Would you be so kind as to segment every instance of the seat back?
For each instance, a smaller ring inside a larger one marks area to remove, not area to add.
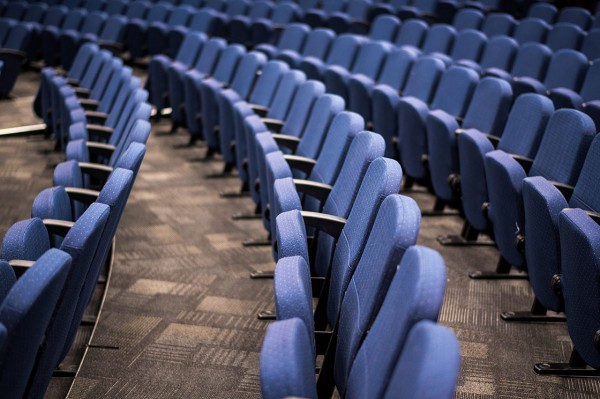
[[[124,40],[125,29],[127,22],[127,18],[123,16],[119,15],[113,15],[107,18],[103,28],[99,36],[99,40],[114,43],[120,43]]]
[[[588,102],[598,100],[600,100],[600,60],[596,60],[595,62],[591,63],[584,78],[580,93],[580,95],[584,102]]]
[[[541,176],[549,180],[575,186],[589,147],[596,133],[595,125],[587,115],[579,111],[570,109],[559,109],[552,115],[548,123],[536,156],[529,172],[529,176]]]
[[[12,397],[22,397],[24,393],[39,348],[42,343],[45,332],[58,300],[71,265],[71,257],[58,249],[51,249],[40,257],[34,265],[15,282],[0,306],[0,321],[7,329],[6,348],[0,367],[0,388],[4,395]]]
[[[334,38],[335,38],[335,33],[331,29],[323,28],[317,28],[309,32],[307,36],[306,41],[302,49],[302,55],[305,56],[315,57],[319,59],[324,59]]]
[[[197,57],[201,52],[202,47],[208,39],[204,33],[200,32],[189,32],[185,37],[175,58],[176,61],[184,65],[188,66],[193,65]]]
[[[84,19],[81,28],[77,31],[83,34],[89,33],[94,34],[99,34],[101,31],[106,19],[106,14],[102,12],[98,11],[93,11],[88,14]]]
[[[124,0],[107,0],[106,2],[106,6],[105,11],[109,16],[116,15],[123,15],[127,6],[127,5]]]
[[[520,21],[514,32],[513,37],[519,44],[522,44],[530,42],[541,43],[545,42],[547,35],[551,28],[549,24],[538,18],[527,18]]]
[[[399,264],[408,248],[415,244],[420,222],[420,211],[413,199],[396,194],[388,196],[381,204],[363,253],[351,277],[346,283],[347,288],[341,304],[337,326],[337,344],[335,352],[334,379],[339,392],[345,392],[348,375],[356,354],[380,308]],[[409,276],[417,270],[409,267],[406,271]],[[425,284],[429,284],[425,277],[416,275]],[[440,302],[444,291],[436,296]]]
[[[536,154],[544,133],[547,124],[554,110],[552,103],[546,96],[531,93],[527,93],[520,96],[516,99],[510,112],[500,140],[496,148],[507,153],[518,155],[533,159]]]
[[[579,49],[583,40],[585,33],[581,28],[570,23],[561,22],[554,25],[547,35],[546,44],[549,48],[555,52],[562,49],[572,49],[574,50]]]
[[[266,63],[259,76],[249,98],[250,103],[268,107],[271,105],[279,84],[285,73],[289,71],[289,66],[285,62],[274,60]]]
[[[418,57],[417,53],[408,49],[402,48],[398,48],[390,51],[386,58],[381,71],[377,80],[379,84],[383,84],[391,87],[397,91],[399,91],[403,89],[408,79],[411,69]]]
[[[48,8],[43,19],[42,24],[45,26],[60,26],[62,22],[69,10],[65,6],[61,5],[53,5]]]
[[[447,328],[427,321],[421,321],[412,328],[404,346],[401,356],[395,368],[385,394],[384,398],[407,397],[429,397],[433,398],[452,397],[455,393],[456,386],[460,369],[460,349],[458,341],[453,332]],[[435,384],[428,383],[436,380]]]
[[[29,42],[31,31],[26,25],[22,24],[17,24],[11,29],[3,46],[3,47],[8,49],[24,51],[27,47]],[[4,68],[8,67],[5,63]]]
[[[600,136],[596,136],[588,150],[573,192],[569,201],[569,206],[595,212],[600,212],[600,197],[597,190],[598,184],[598,172],[600,165]]]
[[[560,23],[569,23],[575,25],[584,30],[588,28],[592,20],[592,16],[590,12],[584,8],[580,7],[566,7],[561,9],[558,15],[557,22]]]
[[[476,9],[472,8],[461,8],[455,15],[453,19],[452,25],[459,31],[466,29],[472,29],[479,30],[484,20],[484,16],[482,12]]]
[[[137,174],[138,169],[141,164],[141,159],[139,159],[139,164],[136,160],[136,169],[132,169],[131,165],[125,166],[120,165],[122,161],[121,158],[128,149],[131,144],[135,142],[137,143],[146,144],[147,141],[150,134],[151,126],[148,120],[140,119],[135,119],[131,125],[128,132],[125,133],[122,141],[113,153],[109,161],[109,165],[115,167],[120,167],[134,171],[134,179]]]
[[[228,16],[233,17],[246,14],[250,4],[247,0],[228,0],[224,11]]]
[[[167,24],[171,26],[185,26],[188,22],[192,15],[196,11],[194,7],[187,5],[181,5],[174,8],[171,12],[167,21]]]
[[[298,16],[300,11],[299,6],[295,4],[290,2],[283,2],[285,3],[275,5],[273,12],[270,19],[273,23],[278,24],[287,24],[293,22]]]
[[[565,312],[568,312],[567,325],[568,331],[576,351],[586,363],[595,368],[600,368],[600,353],[597,346],[598,326],[600,319],[600,313],[597,305],[600,292],[597,288],[597,283],[599,279],[600,261],[598,257],[600,245],[600,226],[581,209],[567,209],[562,211],[559,217],[559,223],[562,271],[561,284],[565,305]]]
[[[275,5],[268,1],[255,1],[251,6],[248,12],[247,16],[253,21],[263,18],[269,18],[273,10],[274,6]]]
[[[544,82],[547,89],[562,87],[575,91],[579,91],[589,64],[586,57],[581,53],[577,51],[568,49],[556,51],[550,61]]]
[[[67,30],[71,29],[74,30],[78,30],[81,25],[82,25],[84,18],[87,14],[86,10],[80,9],[71,9],[65,16],[62,24],[61,29]]]
[[[130,19],[143,19],[149,11],[150,5],[148,2],[141,0],[143,1],[135,1],[127,5],[127,10],[125,16]]]
[[[480,63],[480,65],[483,69],[488,68],[498,68],[508,72],[511,69],[519,46],[515,40],[506,36],[497,36],[491,38],[488,42],[483,53]]]
[[[396,378],[394,370],[405,365],[407,353],[422,350],[421,346],[413,347],[410,342],[414,339],[414,331],[424,320],[433,321],[437,320],[443,300],[445,288],[445,264],[439,253],[426,247],[412,246],[406,250],[395,273],[382,305],[374,321],[351,366],[346,393],[347,398],[374,397],[382,397],[385,391],[394,392],[397,396],[398,391],[392,390],[390,383],[394,384]],[[411,380],[407,387],[401,388],[407,390],[421,380]],[[408,369],[404,369],[405,375],[412,374]],[[459,358],[455,358],[453,363],[458,365]],[[445,363],[443,368],[451,366]],[[418,396],[400,396],[402,397],[419,397]],[[418,368],[413,369],[416,373]]]
[[[86,71],[89,64],[94,57],[100,50],[97,44],[93,43],[84,43],[79,49],[75,56],[72,66],[67,73],[67,77],[76,80],[81,81]]]
[[[227,43],[224,39],[220,38],[212,38],[203,45],[202,50],[195,62],[194,68],[202,73],[208,74],[211,73],[217,62],[223,50],[227,47]]]
[[[467,129],[473,128],[485,133],[496,136],[500,135],[504,126],[512,101],[512,90],[510,84],[503,80],[490,77],[482,79],[475,90],[462,124],[462,128]]]
[[[161,3],[163,2],[152,5],[149,9],[147,14],[144,18],[145,23],[149,25],[153,22],[161,22],[166,21],[173,8],[172,4],[166,3]]]
[[[297,23],[295,23],[288,26],[283,32],[280,37],[278,41],[277,47],[280,51],[283,50],[291,50],[299,52],[302,47],[303,46],[308,34],[311,31],[308,25]]]
[[[269,59],[262,53],[253,51],[243,56],[240,61],[236,70],[236,73],[232,80],[231,87],[242,98],[246,99],[249,95],[257,78],[259,72]]]
[[[481,30],[489,38],[499,35],[511,36],[515,27],[517,23],[514,18],[510,14],[500,13],[491,13],[486,17]]]
[[[2,10],[2,17],[16,20],[20,21],[28,8],[28,6],[25,2],[14,1],[9,3],[5,4]]]
[[[382,64],[385,58],[393,46],[389,43],[378,41],[370,41],[361,46],[356,59],[352,67],[352,73],[357,74],[361,74],[373,79],[377,77]]]
[[[331,45],[330,50],[327,56],[326,63],[328,65],[337,65],[347,69],[350,68],[359,49],[362,40],[355,35],[345,34],[337,36]]]
[[[21,19],[24,22],[41,22],[47,10],[47,5],[44,3],[32,3],[34,4],[29,4],[24,14]]]
[[[55,367],[63,360],[60,356],[69,330],[73,324],[79,325],[82,319],[73,317],[84,281],[95,251],[99,244],[99,240],[109,215],[109,206],[101,204],[93,203],[71,228],[65,237],[60,249],[72,257],[72,264],[56,306],[56,309],[46,331],[45,342],[39,353],[31,380],[28,394],[34,397],[43,397]],[[33,221],[37,221],[41,229],[45,230],[41,219],[30,219]]]
[[[219,82],[227,83],[231,82],[232,79],[240,61],[246,53],[245,47],[239,44],[232,44],[223,49],[223,50],[220,54],[218,61],[214,69],[213,78]]]
[[[458,34],[451,52],[450,57],[454,60],[466,60],[477,61],[480,59],[487,41],[486,37],[482,32],[469,29],[467,29],[462,31]]]
[[[446,70],[443,74],[437,87],[434,98],[431,104],[431,109],[440,109],[452,116],[457,116],[462,117],[465,113],[470,100],[479,81],[479,77],[477,73],[471,69],[458,66],[453,66]]]
[[[402,46],[406,45],[415,47],[420,48],[428,29],[428,25],[423,21],[416,19],[411,19],[402,23],[398,30],[397,34],[393,42],[398,46]]]
[[[307,120],[301,135],[302,138],[296,149],[295,154],[313,159],[317,158],[319,152],[325,135],[333,118],[339,113],[345,110],[345,102],[341,97],[331,94],[324,94],[315,99],[311,110],[307,116]]]
[[[308,119],[314,103],[317,99],[325,93],[325,87],[323,83],[315,80],[309,80],[299,86],[293,100],[292,104],[281,131],[284,134],[300,137],[304,131],[304,127]]]
[[[445,68],[444,62],[435,57],[430,56],[426,56],[418,59],[414,64],[411,70],[404,90],[403,91],[403,95],[417,98],[426,103],[430,103],[440,78]]]
[[[391,15],[385,14],[381,14],[375,18],[372,24],[369,35],[370,39],[375,40],[382,40],[390,42],[394,41],[394,39],[399,28],[401,23],[397,17]]]
[[[449,25],[443,24],[436,24],[430,28],[424,41],[422,48],[423,53],[428,54],[437,52],[447,54],[451,49],[457,34],[456,29]]]
[[[277,87],[277,89],[267,115],[270,118],[281,120],[284,120],[288,113],[293,99],[298,88],[302,84],[306,81],[306,77],[303,72],[296,70],[290,70],[283,75]]]
[[[595,28],[597,29],[590,30],[583,41],[581,48],[581,52],[591,61],[595,60],[600,57],[600,28]]]
[[[519,77],[523,76],[530,77],[541,81],[545,77],[548,65],[552,57],[552,52],[545,44],[529,42],[520,46],[515,58],[511,71],[512,77]]]
[[[558,11],[555,5],[545,2],[536,2],[530,6],[527,13],[527,17],[536,18],[544,21],[549,24],[554,24]]]
[[[317,260],[331,262],[331,270],[330,285],[327,304],[327,318],[332,327],[336,324],[344,296],[364,249],[367,253],[371,249],[366,249],[367,239],[371,233],[376,234],[374,229],[382,228],[381,224],[376,224],[375,220],[379,209],[386,197],[399,192],[402,176],[402,170],[397,161],[384,158],[380,158],[371,162],[362,181],[342,232],[336,243],[324,237],[327,245],[321,249],[321,237],[319,237],[319,247],[315,261],[315,268],[327,270],[328,265],[322,266]],[[334,246],[333,257],[329,254]],[[413,229],[412,224],[408,229]]]

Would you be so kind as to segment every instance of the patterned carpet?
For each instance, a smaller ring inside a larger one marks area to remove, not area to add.
[[[249,271],[274,267],[268,248],[243,248],[240,243],[247,238],[263,238],[265,233],[259,220],[233,221],[230,217],[233,213],[253,210],[250,198],[224,199],[218,193],[236,190],[239,184],[237,178],[207,179],[205,175],[221,171],[220,162],[200,162],[205,150],[201,147],[185,148],[186,134],[169,135],[167,120],[156,124],[148,145],[148,152],[118,231],[116,257],[105,306],[91,348],[69,395],[73,398],[260,398],[258,367],[260,347],[266,324],[254,318],[257,311],[272,308],[272,281],[249,280]],[[466,275],[476,269],[494,270],[498,252],[492,247],[441,247],[435,239],[438,235],[459,233],[461,225],[459,217],[424,217],[419,242],[442,252],[448,267],[448,289],[440,321],[455,330],[461,343],[463,362],[456,398],[594,398],[600,396],[600,381],[593,379],[567,379],[538,376],[532,370],[532,363],[542,361],[563,361],[569,358],[571,344],[565,324],[522,324],[506,323],[499,319],[498,312],[506,310],[528,310],[533,296],[526,281],[472,281]],[[50,151],[51,144],[38,138],[2,140],[0,150],[0,235],[14,222],[27,217],[35,194],[50,184],[53,164],[61,160],[61,155]],[[23,75],[19,82],[16,100],[1,103],[0,123],[3,128],[38,122],[31,114],[30,102],[35,86],[35,73]],[[69,387],[70,379],[54,379],[47,397],[64,397]],[[410,194],[427,210],[432,204],[432,197],[417,190]]]

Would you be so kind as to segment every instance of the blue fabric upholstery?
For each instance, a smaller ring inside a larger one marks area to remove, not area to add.
[[[390,15],[383,14],[378,16],[374,19],[370,30],[369,37],[373,40],[383,40],[387,41],[392,42],[395,37],[396,33],[400,26],[400,21],[397,17]]]
[[[546,22],[537,18],[527,18],[521,20],[516,28],[512,37],[520,44],[524,44],[529,42],[544,43],[547,35],[551,28],[551,26]]]
[[[307,57],[303,58],[299,65],[299,69],[304,72],[309,79],[322,79],[324,72],[328,66],[336,65],[346,69],[351,67],[360,45],[366,41],[355,35],[343,34],[335,38],[332,43],[326,59],[325,60],[313,57]]]
[[[45,252],[51,247],[48,235],[41,219],[37,218],[33,218],[17,222],[11,226],[5,235],[3,240],[1,258],[8,260],[24,260],[35,261]]]

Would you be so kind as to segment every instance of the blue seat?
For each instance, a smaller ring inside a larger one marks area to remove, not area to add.
[[[168,70],[176,63],[184,67],[193,65],[205,42],[208,40],[205,34],[198,32],[188,34],[185,38],[175,58],[171,60],[166,55],[159,55],[152,57],[148,66],[148,73],[145,88],[149,93],[149,100],[156,108],[159,112],[169,104],[168,93]]]
[[[561,260],[561,240],[565,237],[559,234],[559,213],[566,208],[579,208],[585,211],[600,212],[600,198],[597,194],[596,188],[598,164],[600,149],[600,138],[596,137],[590,146],[574,186],[571,181],[565,186],[551,182],[541,176],[529,177],[523,180],[523,200],[525,220],[525,225],[520,234],[524,236],[525,242],[525,256],[530,282],[538,302],[546,309],[557,311],[563,311],[565,298],[557,293],[555,279],[555,275],[560,275],[562,271]],[[583,150],[581,155],[586,154]]]
[[[275,5],[271,1],[257,1],[253,2],[247,15],[242,15],[234,16],[229,22],[229,34],[231,41],[249,46],[253,44],[251,27],[254,22],[261,19],[266,20],[272,15]]]
[[[127,3],[123,0],[107,0],[106,2],[106,6],[104,11],[110,16],[115,15],[124,15],[125,10],[127,6]]]
[[[331,43],[335,37],[335,34],[332,30],[324,28],[318,28],[309,32],[303,47],[299,51],[291,50],[284,50],[278,53],[275,58],[286,62],[292,68],[298,68],[299,65],[302,58],[307,57],[313,57],[319,59],[324,59],[328,51]]]
[[[325,60],[313,57],[305,57],[300,63],[298,68],[304,72],[309,79],[317,79],[322,80],[324,71],[331,66],[338,66],[346,69],[350,68],[361,45],[367,41],[355,35],[343,34],[335,38],[332,43],[329,51]]]
[[[500,137],[490,136],[475,130],[464,130],[458,137],[458,148],[460,171],[460,184],[462,196],[462,208],[467,222],[477,231],[490,233],[491,227],[485,211],[482,206],[489,201],[484,163],[486,154],[496,149],[512,154],[533,159],[541,141],[548,121],[554,110],[551,101],[545,96],[530,93],[523,95],[516,99],[509,114],[508,118]]]
[[[369,33],[370,19],[373,7],[373,3],[369,0],[351,0],[353,1],[348,1],[345,10],[331,13],[326,21],[326,25],[332,29],[338,34],[342,33],[351,32],[359,34],[365,34]]]
[[[391,15],[383,14],[377,16],[373,21],[369,34],[369,38],[373,40],[381,40],[391,42],[393,42],[395,38],[401,23],[397,17]]]
[[[50,381],[53,371],[63,359],[61,355],[66,344],[65,340],[72,324],[78,325],[82,319],[72,319],[94,254],[99,244],[99,240],[109,215],[109,206],[102,204],[92,204],[84,214],[69,229],[60,245],[56,246],[70,256],[72,260],[70,269],[63,287],[60,291],[59,298],[45,333],[45,345],[40,347],[32,374],[28,386],[28,397],[42,397]],[[53,221],[46,221],[47,225],[39,218],[33,218],[16,223],[9,229],[4,238],[2,252],[2,259],[14,260],[37,261],[40,256],[53,247],[48,239],[53,225]]]
[[[586,33],[579,27],[573,24],[564,22],[560,22],[555,24],[551,30],[548,33],[545,44],[552,50],[556,52],[562,49],[569,49],[578,50],[580,47]]]
[[[558,12],[556,6],[547,2],[536,2],[530,6],[527,13],[527,17],[536,18],[544,21],[549,24],[553,24],[555,22]]]
[[[32,370],[42,341],[58,300],[71,266],[71,257],[58,249],[51,249],[39,258],[35,264],[16,281],[12,273],[12,286],[3,299],[0,308],[0,322],[7,329],[5,348],[0,365],[0,388],[5,396],[16,398],[23,397]],[[0,266],[4,269],[11,267],[5,262],[0,262]],[[4,271],[2,276],[10,276],[10,271]]]
[[[401,24],[397,32],[394,42],[397,46],[410,46],[420,48],[421,44],[424,40],[428,29],[428,25],[424,21],[416,19],[409,19]]]
[[[528,176],[540,176],[546,179],[573,186],[577,180],[587,152],[596,131],[592,119],[578,110],[562,109],[557,111],[551,116],[534,160],[530,160],[520,157],[513,157],[498,149],[485,155],[485,169],[489,195],[488,216],[492,224],[495,240],[501,255],[510,270],[511,265],[521,269],[526,269],[522,252],[514,245],[517,235],[530,233],[523,230],[525,224],[522,197],[522,182]],[[565,128],[569,131],[568,135],[564,134]]]
[[[177,26],[186,25],[195,11],[194,7],[187,5],[183,5],[173,8],[166,20],[158,20],[151,23],[147,29],[147,37],[148,41],[147,46],[149,55],[154,55],[168,52],[172,54],[169,48],[168,34],[171,28]]]
[[[457,338],[451,330],[440,325],[425,321],[420,321],[411,329],[405,345],[387,388],[384,398],[407,397],[450,397],[454,395],[460,369],[460,350]],[[436,385],[422,382],[436,380]]]
[[[386,141],[386,155],[396,155],[398,123],[398,116],[397,112],[398,104],[402,96],[411,96],[419,99],[427,103],[431,101],[440,78],[445,68],[444,63],[436,57],[430,56],[424,56],[415,61],[411,69],[406,83],[403,88],[384,85],[377,86],[373,91],[372,99],[373,123],[373,129],[382,135]]]
[[[500,13],[492,13],[487,15],[483,23],[481,30],[488,38],[499,35],[507,36],[511,36],[518,22],[510,14]]]
[[[276,45],[269,44],[265,43],[257,45],[254,50],[265,53],[269,58],[273,58],[283,50],[290,50],[299,52],[304,44],[309,33],[310,29],[306,24],[294,23],[290,25],[282,32]]]
[[[373,121],[372,93],[381,85],[387,86],[399,92],[403,89],[408,78],[410,71],[418,56],[418,53],[409,48],[397,48],[390,51],[387,55],[379,73],[375,79],[362,74],[355,75],[351,77],[348,83],[348,109],[361,115],[368,122]],[[388,152],[385,156],[391,156],[392,152]]]
[[[527,18],[521,20],[515,29],[512,36],[518,43],[522,44],[530,42],[540,43],[544,43],[551,28],[549,24],[538,18]]]
[[[25,60],[27,50],[31,31],[27,25],[21,23],[12,27],[8,36],[0,49],[0,60],[3,64],[2,69],[2,73],[0,76],[0,98],[6,97],[14,87],[17,78],[21,71],[22,64]]]
[[[510,71],[503,70],[499,68],[486,68],[483,72],[483,76],[490,76],[500,78],[512,83],[523,78],[531,78],[537,81],[543,80],[546,74],[548,66],[552,56],[552,51],[544,44],[529,42],[519,46]]]
[[[325,26],[329,16],[335,12],[343,12],[346,8],[348,2],[345,0],[323,0],[318,8],[313,8],[305,11],[304,14],[303,19],[305,23],[314,28],[316,27]]]
[[[66,70],[70,69],[73,60],[78,49],[82,42],[87,41],[95,42],[97,39],[106,21],[106,14],[98,11],[91,12],[85,16],[80,27],[77,29],[63,29],[60,34],[58,41],[58,48],[54,49],[59,51],[61,64]]]
[[[185,37],[196,32],[201,32],[209,36],[218,36],[224,30],[222,17],[217,11],[206,8],[195,11],[186,25],[182,25],[172,26],[167,33],[167,54],[173,58],[176,54],[184,41]]]
[[[592,21],[592,16],[590,12],[584,8],[580,7],[566,7],[562,8],[558,14],[556,23],[569,23],[578,26],[583,30],[587,30]]]
[[[251,40],[256,45],[263,43],[269,42],[275,34],[293,22],[298,21],[302,13],[301,8],[296,4],[292,2],[282,2],[284,3],[275,4],[272,14],[268,19],[264,18],[260,18],[251,25]]]
[[[196,69],[190,69],[185,73],[183,86],[184,92],[184,106],[186,120],[185,124],[191,136],[195,139],[203,138],[205,140],[211,139],[202,136],[203,129],[202,100],[202,88],[205,78],[220,86],[230,84],[239,63],[246,52],[245,48],[237,43],[226,47],[221,52],[212,74],[207,77],[207,72]]]
[[[126,31],[125,41],[129,54],[130,59],[135,59],[140,58],[148,53],[148,27],[155,22],[162,22],[166,21],[173,9],[173,6],[167,3],[158,3],[150,7],[146,15],[142,17],[130,18]]]
[[[223,50],[227,47],[226,41],[221,38],[211,38],[203,45],[200,53],[191,67],[178,63],[173,64],[168,71],[168,96],[170,105],[172,109],[171,117],[174,128],[185,123],[187,118],[185,107],[185,89],[184,80],[186,76],[193,73],[197,73],[203,76],[210,75],[213,71]]]
[[[397,147],[400,161],[405,174],[414,180],[426,182],[428,178],[428,171],[422,160],[424,155],[428,153],[428,147],[426,123],[429,114],[434,110],[450,117],[460,119],[464,117],[470,100],[479,81],[477,73],[468,68],[453,66],[444,72],[437,87],[435,94],[430,105],[421,99],[407,95],[402,98],[397,105],[398,125],[397,133],[398,141]]]
[[[448,65],[452,64],[454,61],[463,60],[478,62],[482,55],[487,42],[487,38],[482,32],[469,29],[460,31],[453,43],[452,51],[448,54],[438,53],[431,54],[443,60]]]
[[[65,6],[59,5],[48,6],[42,20],[39,23],[31,22],[28,23],[32,30],[30,44],[28,54],[28,59],[36,61],[42,59],[42,32],[45,27],[59,27],[69,10]]]
[[[387,55],[393,47],[391,44],[377,41],[371,41],[362,45],[358,52],[355,60],[350,68],[345,68],[338,65],[329,66],[324,72],[323,76],[325,84],[329,92],[336,94],[347,100],[348,98],[348,82],[354,76],[361,75],[371,79],[375,79]]]
[[[471,29],[478,30],[480,29],[484,19],[484,14],[479,10],[472,8],[463,8],[458,10],[453,19],[452,24],[455,28],[459,31],[466,29]]]
[[[510,71],[512,67],[519,45],[514,39],[506,36],[494,36],[487,42],[482,56],[478,63],[471,60],[458,60],[455,64],[468,67],[482,74],[487,70],[492,68],[503,71]]]
[[[589,31],[583,41],[581,48],[581,52],[592,62],[598,58],[600,58],[600,29],[596,28]]]
[[[597,127],[600,127],[600,60],[596,60],[589,67],[586,74],[580,89],[578,93],[568,88],[560,87],[549,90],[548,95],[552,100],[556,108],[572,108],[584,111],[593,119]]]
[[[201,86],[202,126],[204,138],[208,147],[208,151],[218,151],[221,147],[220,143],[221,139],[219,126],[220,102],[220,98],[225,90],[233,91],[243,98],[247,98],[262,68],[267,61],[266,55],[253,51],[243,56],[240,60],[235,75],[231,77],[230,85],[226,88],[215,81],[210,79],[205,80]],[[234,160],[234,154],[229,145],[223,147],[227,150],[224,155],[226,162],[231,164]],[[229,136],[226,141],[229,142]]]
[[[444,24],[434,24],[429,30],[421,47],[422,53],[426,54],[437,53],[448,54],[453,45],[457,35],[457,31],[452,26]]]
[[[429,113],[426,123],[428,150],[427,159],[433,190],[438,200],[444,204],[456,206],[459,199],[454,185],[449,184],[448,180],[451,175],[459,173],[457,138],[457,130],[475,129],[481,132],[495,136],[499,136],[504,126],[513,99],[510,85],[505,81],[489,77],[481,80],[475,89],[464,118],[460,123],[452,116],[441,110],[435,110]]]

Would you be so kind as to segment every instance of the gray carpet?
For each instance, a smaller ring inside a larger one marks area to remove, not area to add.
[[[272,281],[251,281],[247,274],[253,270],[274,267],[268,248],[242,248],[241,241],[250,237],[263,238],[265,233],[259,221],[231,221],[230,214],[253,209],[250,198],[224,199],[218,193],[237,189],[239,182],[234,178],[217,180],[204,178],[206,174],[220,171],[222,164],[218,162],[198,162],[204,153],[204,148],[180,148],[187,140],[186,134],[167,135],[168,124],[165,120],[155,126],[148,145],[148,152],[118,231],[116,259],[105,305],[94,340],[81,370],[72,387],[70,397],[171,398],[260,398],[258,367],[260,346],[266,325],[253,316],[259,310],[272,308]],[[567,379],[539,376],[532,371],[533,362],[568,360],[571,344],[565,324],[508,324],[499,319],[498,312],[504,310],[528,310],[533,297],[526,281],[472,281],[466,275],[476,269],[494,270],[498,252],[492,247],[453,248],[440,246],[435,239],[438,235],[459,233],[461,225],[459,217],[423,218],[419,242],[441,251],[448,267],[448,289],[440,321],[455,330],[461,343],[462,369],[457,391],[457,398],[594,398],[600,395],[600,381],[593,379]],[[0,235],[14,222],[27,217],[35,194],[51,183],[52,164],[60,160],[60,154],[48,152],[52,144],[38,139],[3,139],[0,148]],[[28,101],[2,102],[0,124],[5,127],[34,122]],[[69,388],[70,379],[54,379],[47,397],[63,397]],[[19,95],[30,96],[36,78],[33,74],[19,80]],[[427,210],[433,201],[427,193],[409,193]]]

